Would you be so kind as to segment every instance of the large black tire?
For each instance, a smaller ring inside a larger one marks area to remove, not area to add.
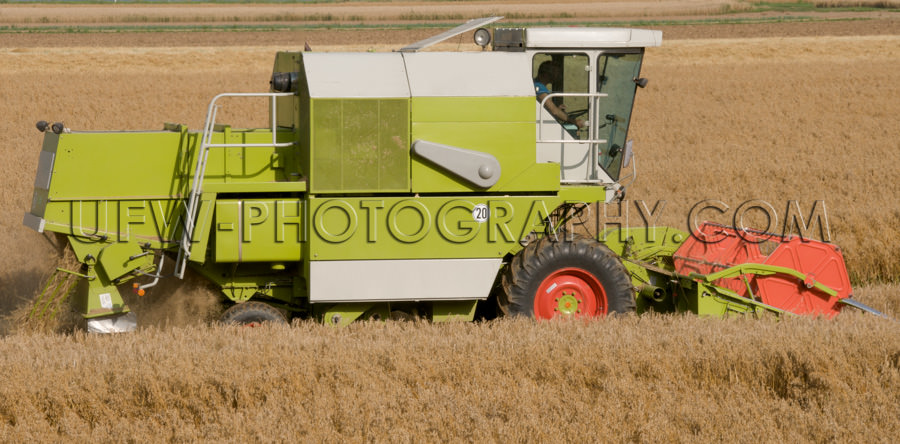
[[[617,256],[608,247],[593,239],[570,233],[561,234],[557,240],[549,235],[531,243],[518,253],[505,268],[501,277],[501,290],[497,297],[497,303],[502,314],[547,319],[559,316],[587,317],[604,316],[610,313],[628,313],[636,311],[634,292],[628,272]]]
[[[223,324],[230,324],[250,326],[256,326],[266,322],[281,324],[287,323],[285,316],[281,311],[265,303],[256,301],[249,301],[243,303],[235,304],[224,312],[220,320]]]

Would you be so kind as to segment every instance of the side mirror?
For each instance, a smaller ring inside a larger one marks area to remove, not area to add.
[[[634,78],[633,80],[636,85],[641,88],[645,88],[649,82],[648,79],[644,78]]]
[[[631,160],[633,156],[633,139],[627,141],[625,145],[623,157],[622,162],[622,167],[627,167]]]

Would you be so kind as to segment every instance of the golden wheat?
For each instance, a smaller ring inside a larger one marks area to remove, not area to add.
[[[900,323],[850,314],[837,320],[793,319],[780,322],[746,319],[717,320],[683,316],[622,317],[588,322],[501,321],[485,324],[362,323],[340,330],[310,323],[252,329],[217,327],[150,329],[127,335],[19,335],[0,339],[0,434],[8,441],[249,441],[453,442],[460,441],[750,442],[862,442],[891,441],[900,430]]]

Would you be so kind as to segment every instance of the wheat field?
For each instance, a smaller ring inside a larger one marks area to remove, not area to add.
[[[892,442],[900,431],[900,323],[854,313],[830,321],[800,318],[783,321],[743,319],[717,320],[683,316],[631,316],[587,322],[542,322],[506,320],[484,324],[361,323],[340,330],[310,323],[252,329],[201,326],[143,330],[136,334],[109,337],[79,333],[64,336],[28,335],[0,338],[0,433],[6,441],[231,442],[534,442]]]
[[[848,312],[831,321],[816,319],[702,319],[689,316],[629,316],[585,322],[533,322],[510,320],[481,324],[363,323],[339,330],[304,322],[292,326],[239,329],[211,325],[221,308],[214,291],[197,278],[166,281],[143,298],[130,301],[144,328],[133,334],[104,337],[78,333],[28,332],[14,322],[59,258],[55,242],[21,226],[22,214],[29,208],[41,137],[32,125],[38,120],[62,121],[75,130],[159,129],[165,121],[201,126],[208,100],[217,93],[265,91],[275,51],[301,48],[306,34],[297,32],[256,42],[233,37],[125,34],[103,38],[99,47],[73,45],[62,36],[0,36],[0,148],[5,162],[0,163],[0,318],[0,442],[118,441],[131,442],[245,441],[452,442],[470,441],[731,442],[892,442],[900,433],[900,322]],[[826,202],[832,241],[843,248],[858,300],[900,318],[900,207],[895,196],[900,177],[900,34],[895,21],[880,21],[867,28],[857,23],[803,24],[803,34],[783,34],[785,26],[675,28],[672,33],[693,38],[669,40],[647,51],[643,72],[651,84],[638,92],[632,129],[638,161],[638,179],[628,192],[628,200],[666,201],[659,223],[684,229],[690,206],[703,199],[720,199],[733,209],[751,198],[771,201],[780,213],[788,200]],[[326,32],[318,34],[315,50],[388,51],[422,36],[420,29],[378,42],[370,32],[339,31],[340,39],[329,45]],[[265,125],[265,111],[245,108],[222,116],[237,126]],[[442,49],[475,49],[456,42]],[[75,34],[72,42],[97,42]]]

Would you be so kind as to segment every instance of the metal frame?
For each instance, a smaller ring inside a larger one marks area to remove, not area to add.
[[[561,180],[561,183],[587,183],[604,182],[599,177],[598,170],[599,166],[598,161],[597,150],[600,144],[604,144],[608,142],[606,139],[594,139],[596,115],[600,99],[608,97],[608,93],[602,93],[591,92],[587,93],[548,93],[540,103],[540,109],[545,109],[545,105],[548,100],[554,97],[587,97],[591,103],[588,109],[588,139],[544,139],[542,133],[544,124],[544,120],[539,115],[537,119],[538,130],[537,143],[583,144],[587,144],[591,145],[590,174],[591,179],[583,180]],[[560,166],[564,159],[560,158]]]
[[[185,223],[179,248],[179,253],[176,261],[175,274],[178,278],[183,278],[186,264],[190,256],[190,252],[196,220],[208,158],[209,149],[220,147],[285,147],[292,146],[296,142],[277,142],[277,115],[276,98],[294,96],[293,92],[285,93],[223,93],[215,96],[209,104],[193,178],[191,191],[185,213]],[[271,143],[212,143],[211,139],[216,125],[216,117],[218,110],[222,105],[217,105],[217,101],[224,97],[266,97],[270,98],[271,114],[271,125],[272,139]]]
[[[397,52],[415,52],[463,33],[494,22],[503,18],[503,16],[493,16],[489,17],[472,19],[463,24],[442,33],[400,48]]]

